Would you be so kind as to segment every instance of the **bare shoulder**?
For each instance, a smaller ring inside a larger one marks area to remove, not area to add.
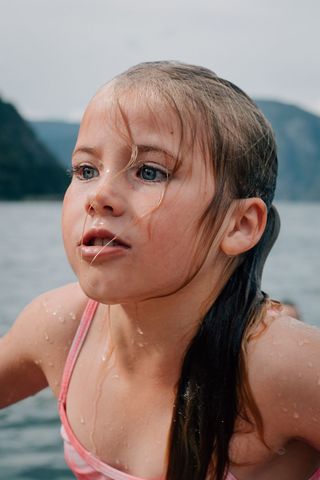
[[[0,385],[2,389],[11,392],[10,397],[4,404],[12,403],[49,385],[56,394],[58,394],[60,383],[65,361],[83,312],[88,300],[78,284],[73,283],[42,294],[29,304],[21,313],[9,331],[0,341]]]
[[[285,373],[289,367],[291,371],[294,364],[297,367],[302,368],[307,365],[310,369],[312,360],[316,362],[319,356],[320,334],[320,329],[290,317],[277,314],[266,318],[265,322],[266,327],[255,337],[251,340],[248,346],[248,354],[254,361],[251,370],[254,372],[258,366],[260,371],[262,364],[268,364],[268,372],[272,371],[274,374],[273,367],[278,372]]]
[[[58,340],[68,340],[71,335],[72,339],[77,328],[86,305],[88,301],[88,297],[84,294],[78,283],[72,283],[47,292],[43,294],[36,299],[25,309],[25,314],[29,317],[30,315],[44,334],[53,335],[52,341]]]
[[[266,319],[266,329],[248,344],[248,372],[250,384],[258,405],[265,420],[275,431],[279,429],[283,435],[289,438],[300,438],[320,451],[320,329],[287,316],[277,314]]]
[[[25,334],[24,339],[33,339],[38,341],[43,338],[49,345],[61,341],[68,341],[70,336],[73,337],[88,299],[83,292],[77,283],[72,283],[44,293],[35,299],[22,311],[12,329],[12,331],[18,331]],[[31,354],[35,350],[31,349]]]

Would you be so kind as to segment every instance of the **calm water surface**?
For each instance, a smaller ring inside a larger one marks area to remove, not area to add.
[[[64,256],[60,231],[60,214],[61,204],[57,202],[28,202],[24,203],[0,203],[1,234],[0,239],[0,336],[10,327],[19,311],[33,298],[44,291],[74,280],[74,276]],[[319,300],[320,296],[320,283],[319,279],[320,263],[319,247],[320,243],[320,204],[297,204],[281,203],[278,207],[282,221],[282,228],[280,236],[268,260],[265,270],[263,287],[273,298],[294,300],[298,305],[305,321],[320,326]],[[74,478],[68,471],[64,463],[62,445],[59,434],[59,424],[56,403],[48,390],[0,412],[0,479],[21,480],[53,479],[64,480]]]

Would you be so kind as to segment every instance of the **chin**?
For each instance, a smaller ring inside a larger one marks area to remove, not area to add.
[[[113,296],[107,293],[106,286],[99,282],[91,283],[86,279],[81,279],[80,277],[79,282],[81,288],[87,297],[100,303],[107,304],[113,304],[117,303],[116,299],[112,298]]]
[[[87,297],[102,304],[111,305],[127,303],[135,302],[138,300],[134,295],[134,298],[127,296],[124,291],[120,296],[119,294],[121,288],[116,286],[114,282],[111,286],[103,282],[96,280],[93,282],[91,282],[87,279],[81,279],[80,277],[79,282],[81,288]]]

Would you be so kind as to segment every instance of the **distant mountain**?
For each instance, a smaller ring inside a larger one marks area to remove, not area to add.
[[[278,146],[279,166],[279,170],[277,190],[277,198],[281,199],[307,201],[320,201],[320,117],[295,106],[273,101],[266,101],[258,100],[257,102],[261,109],[272,125],[275,132]]]
[[[30,125],[23,120],[13,105],[7,103],[0,99],[0,200],[13,200],[27,198],[61,198],[68,183],[68,179],[64,169],[56,159],[38,139]]]
[[[49,150],[53,152],[56,157],[65,168],[69,168],[71,163],[71,157],[77,138],[79,127],[79,123],[71,123],[60,121],[31,121],[30,125]]]
[[[283,200],[310,201],[320,201],[320,117],[295,106],[273,101],[257,100],[259,106],[272,125],[275,132],[278,145],[279,161],[279,174],[276,198]],[[56,156],[64,167],[69,167],[72,150],[75,144],[79,125],[62,122],[34,122],[30,123],[39,137]]]

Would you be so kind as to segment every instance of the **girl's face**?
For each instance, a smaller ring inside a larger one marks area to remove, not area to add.
[[[123,93],[116,99],[113,87],[109,84],[100,91],[89,104],[82,121],[72,160],[73,177],[64,199],[62,224],[64,243],[68,258],[84,291],[90,297],[105,303],[124,303],[167,295],[179,290],[198,269],[205,253],[201,252],[199,220],[214,195],[213,178],[205,164],[203,156],[197,148],[185,149],[178,167],[175,159],[179,156],[181,131],[179,121],[173,112],[160,101],[155,99],[147,104],[133,93]],[[128,167],[133,150],[137,154],[136,160]],[[105,246],[114,237],[115,241]]]

